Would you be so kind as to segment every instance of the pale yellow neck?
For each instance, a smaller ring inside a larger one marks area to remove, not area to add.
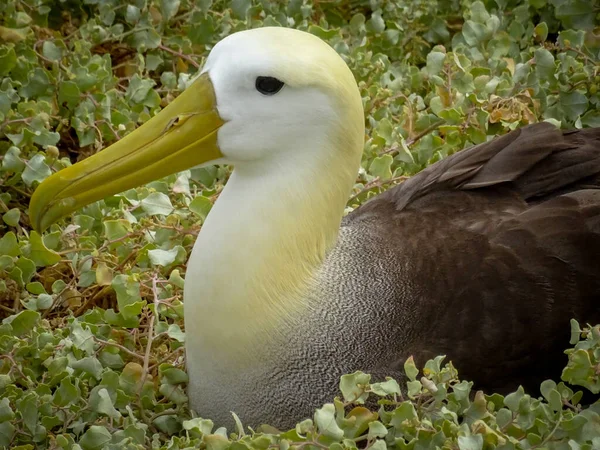
[[[185,293],[185,310],[187,340],[194,339],[194,344],[217,352],[221,351],[247,353],[253,347],[260,347],[264,341],[272,341],[274,333],[284,329],[308,308],[313,306],[303,301],[303,293],[308,289],[328,250],[335,244],[344,208],[358,168],[358,160],[354,157],[334,161],[312,157],[305,160],[267,166],[260,164],[236,168],[226,187],[218,199],[201,231],[188,264]],[[320,155],[328,155],[325,149]]]

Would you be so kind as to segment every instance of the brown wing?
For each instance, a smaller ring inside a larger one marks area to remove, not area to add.
[[[412,285],[412,323],[405,328],[412,335],[405,348],[399,349],[398,362],[412,353],[421,365],[428,358],[438,354],[447,354],[465,378],[474,380],[478,388],[507,392],[522,384],[529,389],[538,389],[540,382],[549,377],[558,378],[567,360],[563,351],[569,344],[569,319],[574,317],[584,322],[600,323],[600,128],[561,132],[548,123],[541,123],[523,128],[501,137],[450,156],[362,206],[346,218],[344,226],[363,226],[389,236],[387,243],[397,249],[398,260],[408,257],[411,262],[402,272],[398,282]]]

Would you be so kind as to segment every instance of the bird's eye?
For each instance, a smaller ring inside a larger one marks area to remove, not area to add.
[[[261,93],[265,95],[273,95],[280,91],[284,85],[284,83],[276,78],[264,76],[260,76],[256,78],[255,88]]]

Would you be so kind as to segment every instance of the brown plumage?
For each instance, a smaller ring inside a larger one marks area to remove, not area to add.
[[[398,262],[407,258],[413,263],[402,268],[401,278],[411,284],[411,325],[403,329],[394,369],[400,371],[403,360],[412,354],[420,364],[438,354],[447,354],[464,378],[474,380],[477,388],[507,393],[522,384],[533,393],[539,392],[539,383],[547,378],[558,379],[567,359],[563,352],[568,345],[570,318],[593,323],[600,323],[600,128],[560,132],[547,122],[519,129],[501,137],[450,156],[359,208],[344,220],[345,227],[366,229],[385,238],[398,251]]]

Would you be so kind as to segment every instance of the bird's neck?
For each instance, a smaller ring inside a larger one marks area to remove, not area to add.
[[[242,353],[273,340],[274,334],[289,327],[311,307],[303,295],[309,288],[327,253],[335,244],[345,205],[356,175],[359,162],[356,158],[337,161],[328,161],[314,156],[303,160],[288,160],[237,167],[210,213],[201,231],[188,264],[185,293],[186,330],[188,337],[214,349],[236,349]]]

